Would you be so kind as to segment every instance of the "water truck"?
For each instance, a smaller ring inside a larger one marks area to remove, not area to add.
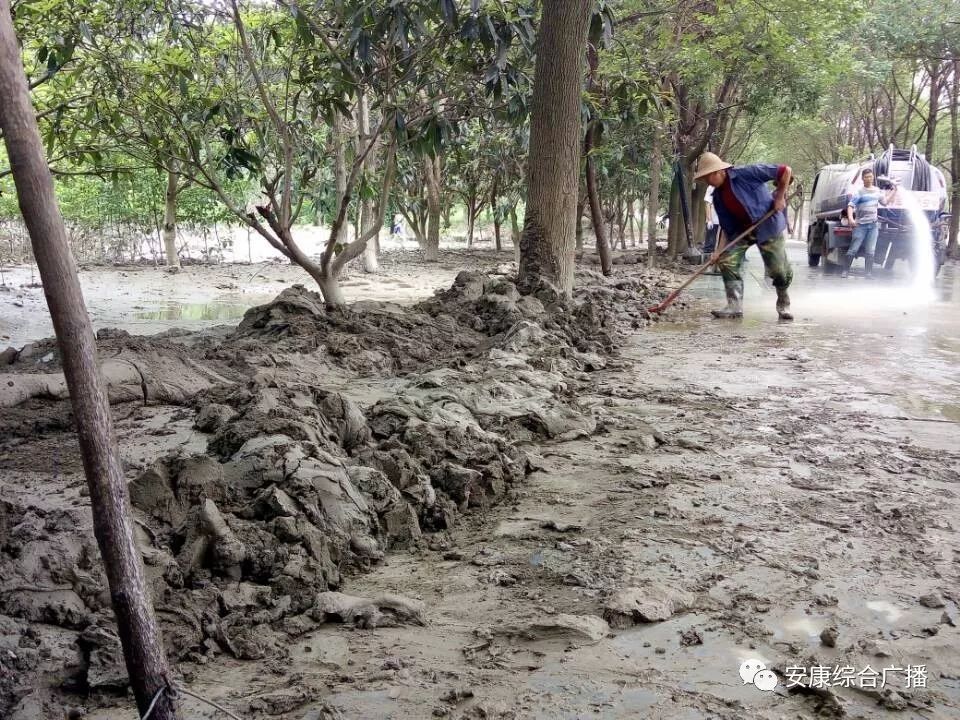
[[[875,262],[889,272],[897,260],[906,259],[914,270],[922,264],[921,252],[930,252],[920,244],[929,243],[932,248],[934,277],[944,260],[949,216],[945,211],[947,197],[947,186],[942,171],[928,163],[924,155],[917,152],[916,147],[901,149],[892,145],[877,158],[873,154],[861,163],[826,165],[817,173],[811,194],[810,219],[807,235],[808,260],[811,267],[823,266],[825,273],[839,270],[851,240],[852,229],[847,226],[846,210],[849,199],[862,185],[861,172],[866,167],[873,167],[877,185],[885,191],[895,184],[911,193],[898,192],[887,207],[881,206],[878,215],[879,228],[875,256]]]

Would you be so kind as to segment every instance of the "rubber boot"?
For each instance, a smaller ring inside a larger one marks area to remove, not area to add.
[[[790,311],[790,299],[788,293],[787,288],[783,287],[776,287],[777,299],[776,307],[779,319],[783,321],[790,321],[794,319],[792,314]]]
[[[852,265],[854,259],[853,256],[848,255],[844,255],[843,260],[843,264],[841,273],[840,278],[849,278],[849,271]]]
[[[715,318],[724,319],[738,318],[742,317],[742,293],[743,295],[742,283],[731,283],[725,285],[727,301],[727,306],[724,308],[710,311]]]
[[[871,254],[865,256],[865,276],[869,278],[873,277],[874,256]]]

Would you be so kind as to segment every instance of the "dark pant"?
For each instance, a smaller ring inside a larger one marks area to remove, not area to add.
[[[703,253],[708,254],[712,254],[715,249],[719,231],[719,225],[714,225],[714,226],[706,230],[704,246],[703,247]]]

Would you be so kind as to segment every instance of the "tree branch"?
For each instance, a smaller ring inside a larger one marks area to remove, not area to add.
[[[375,219],[369,230],[352,242],[334,259],[330,269],[331,274],[336,276],[339,272],[348,262],[362,254],[366,247],[367,243],[381,231],[384,220],[390,192],[395,174],[396,140],[389,145],[380,191]]]
[[[284,167],[283,189],[281,194],[280,213],[279,221],[283,225],[289,227],[291,211],[292,177],[293,163],[293,149],[289,134],[289,126],[281,119],[277,110],[268,93],[261,73],[251,50],[244,25],[241,18],[237,0],[230,0],[234,24],[237,30],[242,52],[252,74],[258,94],[273,124],[282,144]]]

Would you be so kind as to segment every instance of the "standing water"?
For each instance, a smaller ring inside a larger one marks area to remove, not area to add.
[[[909,220],[911,235],[911,250],[910,261],[912,276],[911,292],[917,293],[917,299],[933,300],[934,296],[934,284],[936,269],[931,225],[917,198],[912,191],[899,186],[896,197],[906,212]]]

